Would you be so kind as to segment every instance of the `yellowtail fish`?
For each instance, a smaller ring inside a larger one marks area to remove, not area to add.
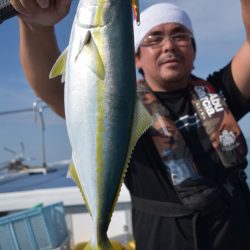
[[[113,249],[107,236],[107,232],[113,211],[116,204],[125,173],[134,147],[139,138],[151,124],[151,117],[144,108],[136,99],[136,80],[134,60],[134,49],[131,0],[81,0],[78,6],[72,28],[69,45],[53,67],[50,78],[62,74],[65,81],[65,112],[67,129],[72,149],[73,161],[75,168],[71,168],[72,175],[77,183],[83,195],[85,203],[91,215],[93,223],[93,235],[86,249],[97,250],[109,250]],[[135,0],[132,1],[137,12],[138,8]]]

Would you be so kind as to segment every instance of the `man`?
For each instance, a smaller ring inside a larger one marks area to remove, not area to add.
[[[138,249],[200,249],[204,250],[209,249],[250,249],[250,243],[248,236],[250,232],[249,221],[249,192],[243,179],[236,177],[240,171],[232,171],[246,167],[244,161],[235,163],[233,167],[227,167],[229,156],[222,156],[218,150],[218,138],[230,139],[230,129],[225,129],[226,136],[216,134],[216,128],[211,135],[203,130],[216,120],[202,121],[202,114],[210,109],[200,111],[192,102],[199,103],[193,100],[193,89],[203,92],[200,80],[191,75],[196,51],[191,22],[186,14],[175,6],[164,4],[159,4],[146,9],[141,16],[141,26],[135,28],[136,66],[143,75],[143,86],[149,87],[154,93],[154,111],[165,118],[167,113],[176,126],[170,125],[171,129],[175,131],[177,127],[186,144],[178,143],[183,141],[179,135],[176,136],[169,130],[175,140],[174,144],[166,140],[164,146],[159,146],[162,140],[157,139],[155,130],[147,132],[137,144],[125,181],[132,195],[134,234]],[[243,45],[230,64],[218,72],[210,76],[208,80],[216,89],[217,94],[222,91],[234,116],[238,120],[249,111],[250,86],[249,63],[249,39]],[[243,18],[248,38],[250,32],[249,26],[247,1],[242,1]],[[189,214],[175,204],[181,204],[198,212]],[[174,145],[178,149],[170,151],[167,143]],[[223,131],[222,127],[218,125],[217,131]],[[159,132],[159,137],[163,137],[164,133]],[[226,119],[226,114],[220,119]],[[191,153],[186,152],[187,147]],[[198,86],[191,88],[193,84]]]
[[[227,66],[203,80],[191,75],[196,50],[191,21],[186,13],[173,4],[162,4],[154,5],[143,12],[141,16],[141,26],[135,28],[135,57],[136,65],[144,78],[138,82],[138,95],[154,118],[154,125],[139,140],[134,150],[125,182],[132,195],[134,236],[138,250],[225,250],[250,250],[250,197],[243,170],[247,164],[245,158],[247,151],[243,137],[236,122],[250,110],[250,0],[241,0],[243,20],[246,32],[246,40],[240,49]],[[53,25],[67,14],[70,1],[52,1],[49,6],[47,1],[13,0],[12,5],[21,12],[20,23],[21,61],[28,80],[37,95],[46,101],[59,115],[64,116],[63,97],[63,89],[59,79],[48,80],[49,71],[59,54],[53,29]]]

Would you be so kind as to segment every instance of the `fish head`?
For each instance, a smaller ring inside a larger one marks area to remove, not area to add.
[[[131,5],[132,5],[135,18],[138,24],[140,19],[139,14],[139,7],[138,0],[81,0],[79,3],[77,10],[76,17],[76,21],[78,25],[83,27],[86,28],[91,28],[102,27],[106,25],[112,21],[110,20],[120,13],[115,13],[116,11],[115,5],[119,4],[119,2],[124,1],[131,1]]]
[[[118,2],[122,0],[81,0],[79,3],[77,10],[76,17],[76,23],[80,26],[88,29],[107,26],[106,25],[112,20],[110,19],[114,17],[113,12],[114,8],[112,7]]]

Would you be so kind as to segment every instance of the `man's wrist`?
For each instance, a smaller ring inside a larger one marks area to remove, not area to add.
[[[19,17],[19,22],[21,26],[23,26],[27,29],[34,33],[41,33],[54,32],[54,25],[44,25],[28,23],[26,22],[20,18]]]

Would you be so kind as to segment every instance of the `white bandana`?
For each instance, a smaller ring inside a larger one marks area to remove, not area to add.
[[[172,4],[166,3],[161,3],[150,6],[141,13],[140,18],[140,25],[138,26],[135,20],[134,23],[134,35],[135,51],[137,51],[140,43],[146,34],[153,28],[161,24],[166,23],[177,23],[182,25],[185,27],[193,34],[192,24],[188,14],[177,6]]]

